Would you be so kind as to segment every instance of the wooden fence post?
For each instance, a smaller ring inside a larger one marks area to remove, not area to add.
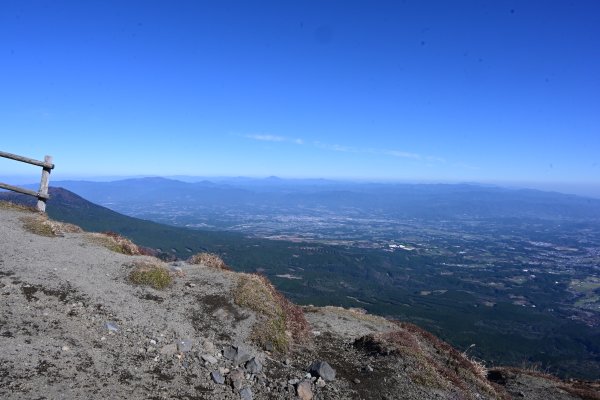
[[[41,178],[40,186],[38,194],[39,194],[37,204],[37,210],[41,212],[45,212],[46,206],[46,201],[48,197],[48,192],[49,180],[51,169],[47,167],[43,167]],[[51,165],[53,160],[51,156],[46,155],[44,158],[44,163]]]

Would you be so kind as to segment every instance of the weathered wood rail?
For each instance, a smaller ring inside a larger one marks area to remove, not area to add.
[[[45,155],[44,161],[40,161],[33,159],[13,154],[0,151],[0,157],[6,158],[33,165],[42,167],[42,172],[40,186],[37,192],[35,191],[3,183],[0,182],[0,188],[32,196],[38,199],[36,207],[38,211],[45,212],[46,206],[46,202],[49,198],[48,190],[50,173],[54,167],[52,156]]]

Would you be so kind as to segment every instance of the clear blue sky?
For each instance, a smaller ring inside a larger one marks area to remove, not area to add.
[[[4,0],[0,7],[0,150],[39,158],[52,153],[57,165],[56,176],[128,175],[226,175],[458,181],[566,183],[600,185],[600,1],[346,1],[18,1]],[[20,174],[30,167],[0,159],[0,175]]]

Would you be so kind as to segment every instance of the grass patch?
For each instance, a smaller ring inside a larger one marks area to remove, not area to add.
[[[173,279],[168,270],[163,264],[158,261],[154,262],[150,261],[138,261],[133,264],[134,268],[129,275],[129,281],[134,284],[141,285],[150,286],[156,289],[163,289],[170,285]]]
[[[17,211],[36,212],[37,214],[38,210],[34,207],[16,203],[9,201],[0,201],[0,209],[16,210]]]
[[[277,352],[287,352],[294,341],[299,342],[307,339],[309,326],[300,307],[292,303],[274,288],[271,282],[264,276],[253,274],[240,274],[234,294],[234,302],[239,306],[248,308],[257,313],[261,320],[253,327],[252,338],[261,345],[265,347],[269,342]]]
[[[91,233],[90,237],[92,241],[105,247],[112,251],[123,254],[130,255],[150,255],[130,240],[114,232],[104,232],[102,233]]]
[[[215,254],[206,252],[202,252],[193,255],[186,261],[190,264],[199,265],[204,265],[210,268],[212,268],[230,271],[231,269],[222,259],[222,258]]]
[[[25,216],[20,219],[23,223],[23,227],[30,232],[42,236],[53,237],[62,236],[66,233],[80,233],[84,231],[81,228],[72,224],[59,222],[51,220],[44,214],[36,214],[38,215]]]

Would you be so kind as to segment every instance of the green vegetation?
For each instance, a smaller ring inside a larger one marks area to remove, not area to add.
[[[35,207],[21,204],[10,201],[0,201],[0,208],[4,209],[8,209],[20,211],[33,212],[37,212],[36,208]]]
[[[65,233],[69,233],[82,232],[81,228],[75,225],[51,220],[44,214],[35,214],[21,217],[21,221],[23,222],[23,226],[27,231],[42,236],[52,237],[61,236]]]
[[[300,307],[293,304],[278,292],[270,282],[263,276],[252,274],[241,274],[234,294],[234,300],[237,305],[248,308],[256,312],[261,320],[253,327],[253,339],[263,346],[271,343],[275,350],[282,352],[288,351],[293,340],[300,341],[307,337],[308,324]]]
[[[170,285],[172,281],[172,278],[167,268],[163,264],[158,261],[157,262],[141,261],[135,261],[133,270],[129,273],[129,281],[133,284],[150,286],[156,289],[163,289]]]
[[[189,258],[187,261],[190,264],[199,265],[203,265],[212,268],[224,270],[231,270],[222,259],[222,258],[215,254],[204,252],[198,253]]]
[[[130,240],[120,235],[113,232],[104,232],[102,233],[93,233],[89,234],[89,237],[92,242],[99,244],[107,248],[112,251],[122,254],[131,255],[138,255],[142,254],[139,246],[138,246]]]

